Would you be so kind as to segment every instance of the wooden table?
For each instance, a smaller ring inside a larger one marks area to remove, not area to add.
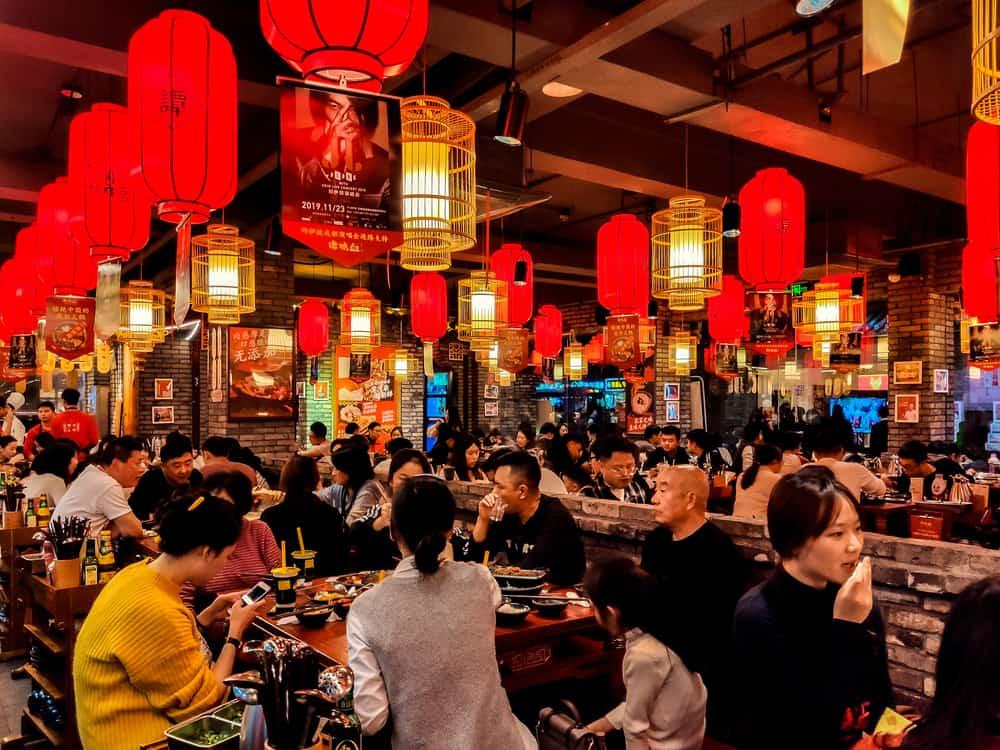
[[[885,534],[889,533],[889,521],[898,519],[904,528],[904,532],[908,533],[908,512],[912,503],[887,501],[880,504],[861,504],[865,527],[878,533]]]
[[[953,524],[956,518],[960,520],[974,508],[973,502],[959,503],[914,502],[909,504],[911,517],[911,534],[912,535],[913,514],[929,515],[940,517],[942,521],[941,539],[948,542],[952,537]]]
[[[504,687],[511,693],[545,683],[568,679],[587,679],[603,675],[612,677],[620,666],[621,653],[606,648],[606,639],[596,622],[591,608],[568,605],[559,618],[544,618],[531,611],[522,623],[512,626],[496,626],[497,657]],[[319,628],[305,628],[297,622],[280,625],[276,622],[288,614],[260,616],[253,625],[264,634],[295,638],[311,646],[327,663],[348,664],[348,651],[345,620],[329,623]],[[307,595],[311,591],[329,586],[321,579],[308,588],[299,590],[297,606],[302,606],[310,601]],[[565,593],[566,589],[552,589],[553,593]]]

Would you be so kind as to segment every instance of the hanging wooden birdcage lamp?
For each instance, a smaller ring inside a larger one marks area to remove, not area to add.
[[[1000,125],[1000,42],[997,37],[1000,32],[1000,5],[994,0],[973,0],[971,17],[972,25],[972,112],[978,119],[991,124]]]
[[[241,315],[255,311],[255,271],[254,266],[255,244],[252,240],[240,237],[238,227],[221,224],[213,224],[208,226],[207,234],[192,239],[191,260],[192,284],[192,309],[207,314],[209,323],[223,325],[238,323]]]
[[[671,334],[668,338],[668,346],[669,368],[675,374],[681,376],[688,376],[697,363],[697,339],[686,330]]]
[[[582,379],[587,369],[587,362],[583,346],[575,343],[564,347],[564,355],[563,370],[570,380],[578,380]]]
[[[498,384],[502,387],[510,387],[515,382],[516,378],[515,374],[505,370],[501,369],[498,372]]]
[[[133,352],[150,352],[156,344],[161,343],[165,340],[165,293],[154,288],[150,281],[132,281],[121,290],[119,327],[116,334],[119,341],[129,346]]]
[[[706,207],[704,197],[685,195],[670,199],[669,207],[654,214],[652,218],[652,297],[666,300],[672,310],[684,311],[701,310],[705,305],[705,300],[720,294],[722,290],[722,211]]]
[[[341,344],[347,345],[352,353],[368,353],[381,344],[381,304],[368,289],[354,288],[345,295],[341,303]]]
[[[864,324],[864,303],[861,298],[852,296],[850,291],[833,282],[820,282],[812,290],[805,293],[800,300],[793,303],[793,327],[805,335],[813,338],[814,348],[817,343],[835,341],[844,333],[852,331]]]
[[[467,115],[451,108],[445,100],[427,95],[404,99],[401,106],[403,158],[402,203],[404,242],[399,248],[402,268],[418,271],[439,271],[451,267],[451,254],[474,246],[476,238],[476,185],[475,122]]]
[[[501,330],[507,326],[507,285],[490,270],[477,270],[471,272],[469,277],[458,282],[458,338],[469,343],[471,350],[475,352],[488,352],[497,340]]]

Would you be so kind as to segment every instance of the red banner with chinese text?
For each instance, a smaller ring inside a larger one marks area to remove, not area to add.
[[[46,350],[60,357],[72,360],[94,352],[94,334],[95,300],[91,298],[75,296],[54,296],[47,299],[46,310],[45,342]]]

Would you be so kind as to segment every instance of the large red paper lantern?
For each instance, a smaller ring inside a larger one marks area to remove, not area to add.
[[[1000,171],[1000,127],[977,120],[969,130],[966,152],[966,206],[968,239],[972,242],[994,251],[1000,251]]]
[[[15,242],[15,252],[14,257],[18,262],[18,267],[28,271],[28,280],[33,282],[32,286],[33,292],[30,303],[30,312],[37,317],[46,314],[46,302],[50,288],[46,277],[40,272],[46,264],[40,263],[41,249],[38,243],[38,232],[34,223],[18,232]],[[47,267],[51,267],[50,262]]]
[[[31,304],[35,292],[33,277],[24,260],[16,256],[0,266],[0,315],[8,336],[34,333],[38,323],[38,316],[32,313]]]
[[[298,312],[297,329],[297,340],[300,351],[308,357],[317,357],[325,352],[329,343],[329,311],[326,304],[316,299],[308,299],[301,305]]]
[[[614,315],[632,313],[645,315],[650,301],[650,241],[648,229],[632,214],[617,214],[599,229],[597,240],[597,277],[599,302]]]
[[[447,285],[443,276],[434,272],[416,273],[412,278],[410,287],[411,305],[411,325],[413,333],[425,343],[433,343],[443,337],[447,331]]]
[[[553,305],[543,305],[539,309],[534,321],[535,349],[542,357],[557,358],[562,348],[563,326],[563,317],[561,311]]]
[[[427,0],[309,0],[260,0],[260,23],[264,37],[276,52],[306,79],[337,83],[343,81],[350,87],[373,91],[381,91],[384,78],[400,74],[408,67],[423,44],[427,33],[429,9]]]
[[[490,259],[491,268],[498,278],[507,282],[508,302],[508,321],[511,326],[522,326],[531,319],[533,308],[533,257],[518,243],[506,243],[493,253]]]
[[[996,265],[996,253],[988,247],[971,242],[964,249],[962,255],[962,288],[963,308],[967,316],[977,318],[980,323],[993,322],[998,320],[998,279]]]
[[[710,336],[717,342],[734,343],[749,336],[749,320],[745,313],[745,289],[741,280],[735,275],[727,274],[723,276],[721,294],[707,300],[708,327]]]
[[[803,273],[805,258],[805,196],[802,184],[782,168],[770,168],[759,171],[740,191],[739,200],[742,212],[741,234],[739,238],[739,265],[740,275],[746,283],[761,292],[783,290]]]
[[[131,38],[128,51],[128,112],[135,160],[160,217],[170,223],[179,224],[189,215],[191,223],[205,223],[212,211],[231,202],[237,187],[237,69],[231,46],[224,36],[213,29],[205,18],[191,11],[167,10],[141,27]]]
[[[126,108],[114,104],[98,103],[90,111],[73,117],[69,134],[69,181],[80,196],[82,215],[76,232],[99,262],[127,260],[131,252],[143,247],[148,242],[150,229],[150,206],[129,145],[129,118]]]
[[[81,215],[78,196],[66,177],[61,177],[43,188],[39,195],[37,221],[38,241],[42,250],[40,267],[45,268],[42,277],[53,295],[83,296],[97,285],[97,261],[78,239],[74,232]]]

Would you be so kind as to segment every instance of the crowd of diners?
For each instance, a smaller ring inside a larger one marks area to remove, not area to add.
[[[435,447],[425,454],[400,433],[374,425],[330,441],[324,424],[312,424],[308,446],[289,456],[276,477],[233,437],[213,436],[196,452],[189,437],[172,432],[155,456],[134,436],[108,436],[89,445],[86,429],[56,438],[53,413],[17,455],[26,493],[46,491],[55,505],[52,517],[84,516],[93,535],[106,528],[119,538],[140,537],[151,524],[159,530],[160,556],[125,567],[105,586],[79,632],[73,663],[79,730],[86,750],[130,750],[159,738],[165,728],[219,703],[249,625],[270,604],[244,605],[239,596],[280,564],[280,545],[296,549],[300,530],[321,574],[388,568],[395,574],[356,600],[347,621],[349,661],[356,675],[355,706],[366,733],[391,732],[394,747],[533,749],[532,731],[513,712],[498,673],[493,633],[501,592],[482,560],[547,570],[554,587],[582,584],[601,628],[624,641],[625,702],[587,720],[592,731],[621,734],[627,748],[698,750],[707,735],[741,749],[851,748],[893,703],[884,625],[873,589],[871,562],[862,556],[859,493],[885,493],[885,483],[847,455],[853,448],[834,422],[809,433],[806,454],[797,436],[750,428],[734,451],[703,430],[681,436],[675,428],[650,429],[640,441],[616,433],[580,435],[562,427],[523,425],[508,446],[500,434],[465,433],[453,423],[434,427]],[[942,636],[935,697],[901,745],[922,750],[1000,749],[1000,642],[993,631],[1000,620],[1000,576],[971,585],[957,598]],[[640,560],[602,554],[589,560],[574,518],[555,494],[568,491],[606,500],[649,504],[657,527],[645,537]],[[706,515],[714,477],[731,468],[736,475],[735,513],[764,520],[780,565],[766,580],[751,587],[745,561],[729,537]],[[472,522],[461,522],[449,482],[439,477],[490,484]],[[905,444],[898,454],[907,477],[954,471],[947,459],[931,463],[921,444]],[[257,488],[280,489],[280,500],[249,521]]]

